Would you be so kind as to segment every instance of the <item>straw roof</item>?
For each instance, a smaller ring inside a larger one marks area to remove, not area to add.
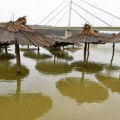
[[[15,42],[16,40],[18,44],[23,45],[27,45],[42,46],[42,47],[46,46],[49,47],[47,46],[52,46],[54,44],[54,40],[51,39],[42,34],[37,32],[26,25],[26,18],[25,16],[23,17],[18,18],[16,21],[9,21],[9,22],[4,24],[0,29],[0,43],[2,44],[6,43],[10,44],[14,44]]]
[[[66,39],[64,42],[75,43],[73,44],[84,43],[99,43],[102,41],[100,40],[105,40],[108,38],[106,37],[101,35],[97,32],[91,30],[91,26],[89,24],[85,24],[83,29],[82,32],[79,33]]]
[[[120,43],[120,33],[116,34],[114,33],[108,37],[110,39],[106,40],[102,40],[101,42],[108,43]]]

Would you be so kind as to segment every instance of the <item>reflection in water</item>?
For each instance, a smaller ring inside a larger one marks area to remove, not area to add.
[[[33,59],[47,59],[53,57],[50,55],[44,54],[36,53],[33,51],[26,51],[23,55],[26,57]]]
[[[84,69],[85,72],[90,73],[95,73],[103,70],[103,65],[93,62],[88,62],[85,66],[84,63],[85,62],[79,61],[72,63],[72,66],[78,71],[82,71]]]
[[[28,45],[26,48],[22,48],[21,46],[20,50],[25,52],[26,51],[34,51],[39,49],[37,48],[33,47],[35,48],[30,48]]]
[[[49,108],[50,110],[52,106],[52,102],[50,98],[45,96],[41,94],[37,94],[36,92],[36,94],[32,93],[27,94],[23,93],[24,94],[20,94],[19,103],[16,102],[18,101],[15,94],[11,94],[7,96],[8,95],[4,96],[0,96],[0,119],[3,120],[32,120],[38,117],[42,116],[47,112],[48,112]]]
[[[68,47],[64,49],[73,53],[76,52],[82,48],[78,47],[74,47],[70,48],[72,47]]]
[[[37,63],[36,68],[37,70],[45,74],[53,74],[54,75],[67,73],[71,71],[72,69],[72,68],[69,64],[59,61],[55,62],[55,63],[51,61],[42,61],[39,63]]]
[[[9,54],[3,53],[1,53],[0,56],[0,62],[1,60],[5,60],[14,59],[15,57],[15,55],[13,54],[7,53]]]
[[[78,104],[86,102],[88,103],[97,102],[102,102],[108,98],[108,92],[103,88],[105,87],[103,87],[98,84],[91,81],[86,80],[88,79],[83,79],[75,77],[67,77],[69,78],[62,79],[57,82],[56,85],[57,88],[61,93],[62,94],[66,96],[68,96],[73,99],[75,99]]]
[[[1,61],[0,62],[0,79],[9,80],[16,80],[20,78],[26,77],[29,73],[29,71],[26,67],[22,65],[21,68],[22,72],[21,75],[17,76],[19,75],[16,75],[16,65],[7,60],[3,60]]]
[[[116,78],[109,75],[101,74],[96,74],[96,78],[103,84],[108,88],[109,88],[113,91],[111,92],[116,92],[120,93],[120,78]]]
[[[57,49],[53,48],[55,49],[50,48],[52,49],[49,48],[50,53],[54,55],[55,57],[66,60],[73,60],[73,57],[72,56],[67,53],[69,52],[66,52],[60,49]]]
[[[112,57],[110,62],[110,66],[112,66],[112,64],[115,52],[115,43],[113,43],[113,46]]]
[[[116,72],[120,70],[120,67],[118,66],[113,66],[112,64],[112,66],[105,64],[103,64],[104,67],[107,72],[109,73],[112,72],[110,73]]]
[[[17,85],[16,94],[14,94],[4,95],[0,96],[0,116],[1,120],[32,120],[38,117],[42,116],[46,113],[47,113],[50,108],[51,110],[52,104],[52,102],[50,98],[43,95],[39,93],[20,93],[21,80],[19,78],[17,81]]]

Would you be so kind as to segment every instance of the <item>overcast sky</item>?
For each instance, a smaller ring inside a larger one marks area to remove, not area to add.
[[[13,12],[14,14],[14,19],[16,19],[21,16],[27,16],[28,24],[38,24],[43,19],[52,11],[61,3],[65,0],[0,0],[0,22],[6,22],[12,19],[13,19]],[[98,7],[115,15],[119,17],[120,17],[120,0],[84,0]],[[117,19],[97,10],[94,8],[84,3],[80,0],[73,0],[73,2],[79,5],[87,10],[101,19],[110,24],[113,26],[120,26],[120,20],[117,20]],[[62,17],[66,11],[68,11],[69,7],[67,6],[59,15],[55,17],[55,19],[51,21],[48,25],[54,25],[63,26],[67,26],[68,22],[68,12],[66,14],[64,17]],[[87,13],[81,9],[74,5],[73,4],[73,9],[75,10],[88,21],[93,25],[96,26],[106,25],[104,23],[92,16]],[[84,20],[73,11],[72,10],[72,15],[71,26],[80,26],[87,22]],[[70,0],[66,0],[66,1],[62,6],[62,7],[57,10],[54,14],[49,17],[42,23],[40,24],[47,24],[52,17],[59,12],[59,10],[63,9],[63,8],[69,1]],[[60,20],[61,18],[61,22]]]

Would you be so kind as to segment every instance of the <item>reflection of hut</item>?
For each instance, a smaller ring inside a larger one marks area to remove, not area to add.
[[[2,59],[0,62],[0,79],[7,80],[17,80],[27,76],[29,74],[29,70],[24,66],[23,65],[21,66],[22,74],[19,76],[18,77],[15,73],[16,69],[16,65],[11,63],[12,62],[10,62],[6,60],[3,61]]]
[[[54,63],[53,61],[42,61],[39,63],[37,63],[36,68],[37,70],[45,74],[51,74],[55,75],[67,73],[71,71],[72,69],[72,68],[69,64],[62,62],[58,61]]]
[[[108,92],[104,89],[105,88],[101,86],[97,83],[91,82],[93,81],[89,81],[86,79],[82,80],[81,78],[73,77],[70,77],[66,78],[59,80],[56,84],[57,89],[59,90],[61,94],[65,96],[69,96],[70,98],[75,99],[78,104],[86,102],[88,103],[97,102],[101,102],[107,99],[108,97]]]
[[[54,57],[56,57],[62,59],[69,60],[73,60],[73,57],[72,56],[67,53],[69,52],[66,52],[60,49],[53,49],[49,48],[50,53],[54,55]]]
[[[101,74],[96,74],[96,78],[103,84],[108,88],[112,90],[112,92],[116,92],[120,93],[120,78],[116,78],[109,75]]]
[[[103,65],[93,62],[88,62],[86,66],[84,66],[84,62],[80,61],[76,61],[78,62],[75,62],[71,64],[72,66],[72,68],[73,66],[75,70],[79,71],[83,71],[84,69],[84,72],[90,73],[94,73],[99,72],[103,70]]]
[[[110,64],[111,67],[112,65],[112,64],[115,52],[115,43],[120,43],[120,33],[116,34],[114,33],[111,35],[107,37],[110,39],[105,39],[101,40],[101,42],[106,43],[113,43],[113,47],[112,56]]]
[[[50,98],[43,95],[39,93],[40,94],[35,93],[37,94],[30,93],[28,94],[22,93],[21,95],[20,93],[20,98],[19,103],[17,103],[17,99],[15,94],[11,94],[4,96],[0,96],[0,116],[1,120],[32,120],[42,116],[46,113],[47,113],[50,108],[51,110],[52,104],[52,102]]]
[[[32,120],[36,118],[44,115],[52,106],[52,102],[50,98],[43,95],[39,93],[22,93],[20,92],[21,88],[21,79],[22,79],[28,75],[29,71],[28,69],[23,66],[21,66],[22,72],[22,74],[18,76],[14,74],[15,70],[15,65],[14,65],[7,61],[0,61],[0,80],[4,80],[8,82],[11,82],[11,80],[17,80],[14,82],[18,83],[16,85],[16,94],[0,95],[0,119],[3,120]]]
[[[33,51],[26,51],[26,53],[25,51],[23,55],[26,57],[33,59],[47,59],[53,57],[50,55],[46,54],[42,54],[36,53]]]
[[[71,52],[73,53],[76,52],[82,48],[79,47],[68,47],[64,49]]]
[[[7,59],[5,60],[14,59],[15,57],[15,55],[10,53],[7,54],[7,57],[5,53],[1,53],[3,54],[0,54],[0,61],[3,60]]]
[[[111,66],[107,64],[103,64],[104,67],[107,73],[116,73],[118,71],[119,73],[120,67],[118,66]]]
[[[7,23],[1,28],[0,29],[0,44],[15,44],[16,57],[17,63],[17,73],[20,73],[21,72],[20,68],[21,64],[20,59],[19,44],[22,45],[32,45],[40,47],[40,46],[42,47],[46,47],[44,46],[48,47],[53,45],[54,44],[54,40],[49,39],[49,38],[42,34],[37,32],[26,25],[26,18],[24,17],[20,18],[19,18],[15,21],[11,21]]]

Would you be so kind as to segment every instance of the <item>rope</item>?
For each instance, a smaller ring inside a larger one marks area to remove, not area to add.
[[[63,19],[66,14],[67,14],[68,10],[67,9],[64,13],[56,23],[55,26]]]
[[[98,8],[98,7],[91,4],[83,0],[79,0],[97,9],[113,17],[119,20],[120,20],[120,18],[104,10],[100,8]]]
[[[69,3],[66,5],[56,14],[45,24],[47,25],[48,24],[58,15],[69,5]]]
[[[88,23],[91,25],[91,23],[81,15],[75,10],[72,8],[72,9],[77,15],[78,13],[78,17],[79,16],[83,19]]]
[[[80,8],[86,12],[99,20],[105,24],[109,26],[112,26],[110,24],[99,18],[85,9],[82,7],[73,2],[73,4]]]
[[[41,21],[37,24],[40,24],[44,21],[52,14],[59,8],[67,1],[65,0],[61,3],[61,4],[56,7],[52,12]]]

